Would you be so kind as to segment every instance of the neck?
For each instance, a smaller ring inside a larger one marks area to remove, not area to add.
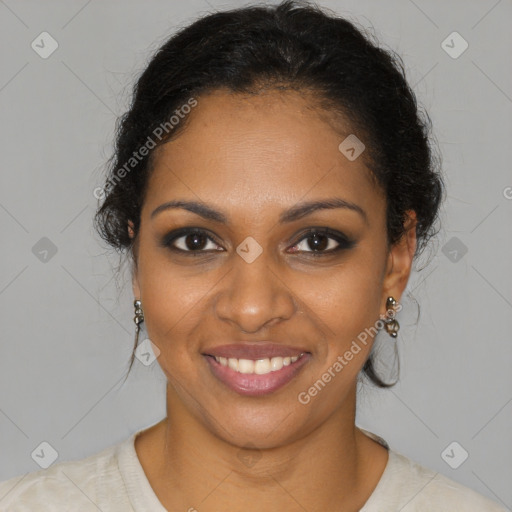
[[[168,385],[167,396],[168,416],[152,428],[145,443],[139,442],[140,461],[155,492],[162,503],[169,510],[214,510],[243,509],[248,512],[265,509],[269,511],[286,510],[360,510],[377,484],[387,462],[387,450],[355,428],[355,388],[336,412],[326,421],[303,438],[267,449],[259,450],[249,446],[241,449],[216,435],[188,411]]]

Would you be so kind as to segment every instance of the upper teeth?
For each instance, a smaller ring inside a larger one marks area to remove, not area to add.
[[[299,356],[287,357],[279,357],[267,358],[256,360],[229,358],[214,356],[217,362],[224,366],[226,366],[240,373],[249,374],[257,374],[261,375],[280,370],[283,366],[287,366],[296,361],[304,355],[302,352]]]

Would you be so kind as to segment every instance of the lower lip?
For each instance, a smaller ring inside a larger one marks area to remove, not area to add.
[[[283,368],[263,375],[253,374],[245,374],[237,372],[226,366],[221,365],[213,356],[204,356],[206,359],[214,376],[232,390],[242,395],[251,396],[258,396],[270,394],[276,391],[284,386],[293,379],[307,362],[311,354],[305,353],[301,358],[287,366],[283,366]]]

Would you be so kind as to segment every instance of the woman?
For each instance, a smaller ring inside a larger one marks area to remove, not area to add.
[[[144,323],[161,367],[167,377],[167,418],[122,442],[86,459],[60,463],[37,473],[4,482],[0,488],[1,510],[85,510],[314,511],[496,511],[504,509],[479,494],[417,464],[389,448],[384,440],[355,426],[356,386],[361,372],[381,388],[389,385],[378,376],[371,351],[378,330],[393,342],[400,326],[396,317],[414,260],[433,234],[444,189],[428,141],[428,120],[422,119],[398,59],[374,45],[348,21],[326,14],[316,7],[285,2],[277,7],[249,7],[204,17],[176,34],[157,52],[136,84],[133,102],[118,131],[115,159],[102,192],[106,197],[95,218],[103,239],[132,258],[136,334]]]

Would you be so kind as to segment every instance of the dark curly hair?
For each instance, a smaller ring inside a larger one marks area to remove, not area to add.
[[[431,143],[431,122],[427,113],[419,109],[415,96],[406,80],[402,59],[392,51],[381,48],[376,41],[353,23],[310,3],[287,0],[276,6],[255,5],[208,15],[181,29],[159,48],[135,84],[130,108],[118,121],[115,148],[102,194],[104,200],[95,215],[94,224],[102,239],[121,253],[126,249],[132,254],[140,225],[140,214],[156,148],[179,134],[187,124],[186,107],[195,98],[221,88],[237,93],[257,94],[263,89],[293,89],[313,93],[319,106],[331,115],[345,116],[365,141],[367,163],[376,184],[382,188],[387,198],[387,228],[389,245],[397,241],[403,236],[407,210],[414,210],[417,218],[416,234],[418,242],[415,257],[421,252],[430,238],[437,233],[435,227],[444,190],[439,161]],[[363,373],[378,387],[390,387],[377,375],[372,353],[363,367]],[[128,221],[133,222],[135,237],[131,238],[128,231]],[[180,122],[169,126],[172,115],[180,117]]]

